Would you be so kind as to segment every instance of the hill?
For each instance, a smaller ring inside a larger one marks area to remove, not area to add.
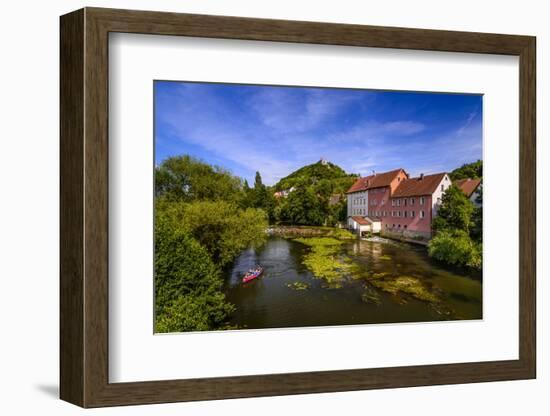
[[[319,161],[303,167],[293,172],[274,185],[275,191],[283,191],[299,185],[304,185],[306,186],[315,185],[323,180],[331,182],[335,192],[339,192],[342,187],[342,192],[346,190],[346,186],[354,181],[357,175],[347,174],[343,169],[336,165],[323,159]]]

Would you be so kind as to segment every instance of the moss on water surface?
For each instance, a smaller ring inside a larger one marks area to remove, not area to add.
[[[425,287],[419,279],[411,276],[400,276],[396,278],[384,279],[375,279],[369,282],[377,288],[393,295],[397,295],[403,293],[411,296],[419,300],[429,302],[438,302],[439,298]]]
[[[337,288],[342,286],[343,279],[353,273],[358,271],[358,267],[346,256],[340,252],[340,247],[343,242],[337,239],[329,237],[317,237],[312,238],[299,238],[294,240],[310,247],[311,251],[303,257],[303,264],[311,270],[315,277],[323,279],[328,283],[330,288]]]
[[[364,279],[368,284],[362,298],[363,302],[378,304],[380,300],[376,290],[388,293],[406,303],[407,297],[430,303],[438,303],[442,300],[420,278],[404,275],[395,275],[388,271],[382,271],[376,272],[367,270],[342,251],[344,241],[326,236],[323,237],[298,238],[294,240],[309,247],[309,251],[303,257],[302,262],[313,274],[317,278],[323,279],[330,288],[340,288],[346,278],[359,279]],[[378,255],[377,259],[392,260],[391,255]]]
[[[292,289],[297,290],[306,290],[310,288],[310,286],[308,283],[296,281],[297,282],[289,283],[286,286]]]
[[[312,237],[308,238],[297,238],[293,240],[309,246],[316,248],[332,246],[338,246],[344,243],[336,238],[328,237]]]

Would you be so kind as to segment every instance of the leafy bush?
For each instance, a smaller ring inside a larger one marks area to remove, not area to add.
[[[226,200],[240,202],[244,199],[243,185],[240,179],[234,176],[228,171],[220,167],[207,164],[188,155],[171,157],[163,161],[155,170],[155,192],[157,197],[161,197],[174,201],[215,200]]]
[[[228,315],[233,310],[233,306],[226,301],[221,289],[223,282],[219,268],[212,261],[204,248],[181,228],[167,221],[156,221],[155,228],[155,324],[157,332],[200,330],[212,329],[224,322]]]
[[[223,201],[199,201],[179,205],[180,225],[202,245],[219,265],[223,267],[229,263],[244,249],[250,246],[257,246],[264,242],[266,237],[265,231],[268,226],[267,216],[263,210],[250,208],[246,209],[241,209],[235,204]]]
[[[481,270],[482,260],[482,256],[481,243],[473,241],[465,231],[461,230],[446,230],[439,232],[430,242],[428,246],[429,255],[441,261],[458,266],[466,266]]]

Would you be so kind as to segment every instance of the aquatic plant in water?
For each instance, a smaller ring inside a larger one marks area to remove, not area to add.
[[[308,283],[296,281],[297,282],[287,283],[286,286],[288,287],[295,290],[306,290],[310,288],[310,286]]]
[[[378,305],[382,304],[381,303],[381,301],[380,296],[377,291],[372,288],[368,286],[365,286],[365,289],[361,297],[361,298],[364,303],[368,303]]]
[[[439,298],[427,289],[418,278],[407,276],[400,276],[396,278],[390,278],[374,279],[369,282],[370,283],[377,288],[393,295],[397,295],[403,293],[411,296],[419,300],[429,302],[439,302]]]
[[[352,262],[350,262],[348,257],[340,253],[340,247],[343,242],[334,238],[326,237],[321,237],[317,238],[299,238],[294,240],[311,247],[311,251],[303,257],[303,264],[311,270],[315,277],[324,279],[328,283],[330,288],[338,288],[342,286],[341,282],[346,277],[358,271],[358,267]]]

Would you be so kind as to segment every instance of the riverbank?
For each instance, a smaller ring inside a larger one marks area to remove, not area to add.
[[[357,238],[354,234],[345,229],[341,228],[320,226],[292,226],[278,225],[276,226],[272,226],[267,229],[267,234],[269,235],[287,238],[297,238],[320,237],[330,237],[342,240],[347,240]]]
[[[277,236],[285,238],[297,238],[320,237],[331,237],[339,239],[354,239],[358,238],[357,235],[344,228],[340,228],[324,226],[293,226],[277,225],[275,226],[270,226],[267,230],[267,235]],[[428,247],[429,241],[422,239],[416,239],[408,238],[392,233],[382,233],[378,236],[376,235],[366,238],[359,238],[364,241],[383,242],[394,241],[408,243]]]

